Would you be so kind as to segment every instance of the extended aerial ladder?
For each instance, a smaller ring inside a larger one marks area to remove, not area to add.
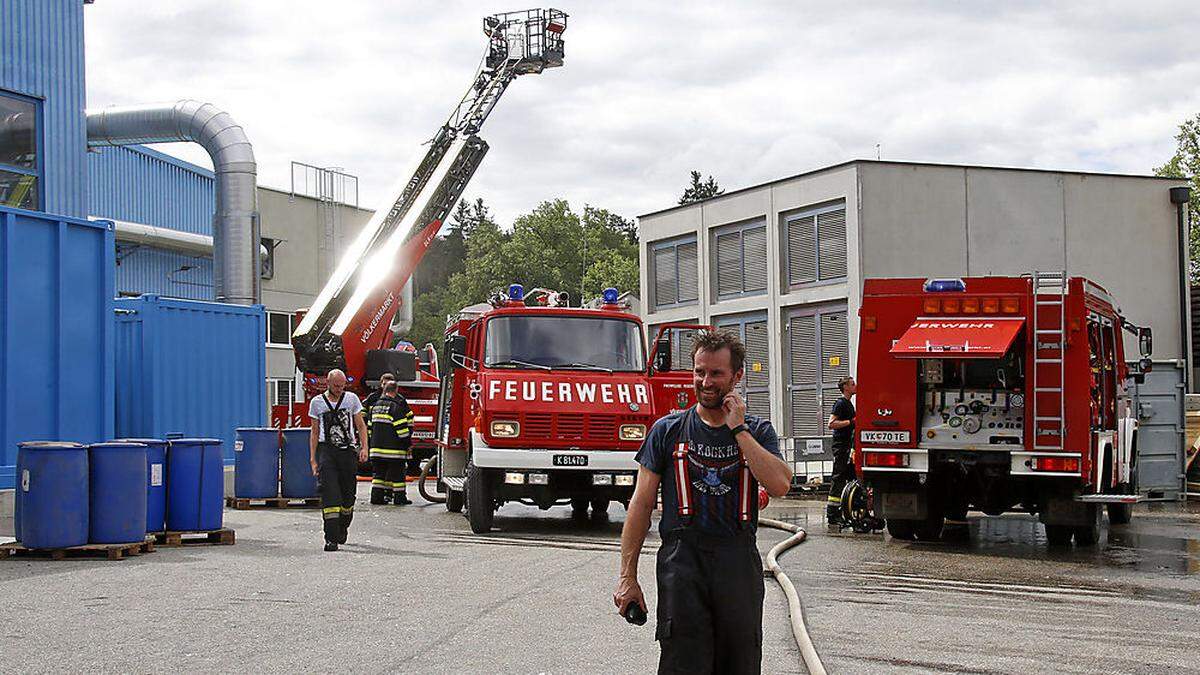
[[[337,367],[348,373],[351,388],[361,391],[366,381],[377,376],[370,371],[386,367],[393,337],[390,328],[404,287],[487,152],[489,145],[476,135],[510,83],[519,75],[534,74],[564,64],[563,36],[568,15],[556,9],[533,9],[494,15],[482,20],[488,47],[468,91],[429,143],[429,148],[413,170],[392,190],[389,206],[376,212],[348,249],[332,275],[294,331],[292,339],[298,368],[304,373],[305,390],[312,396],[324,388],[324,373]]]

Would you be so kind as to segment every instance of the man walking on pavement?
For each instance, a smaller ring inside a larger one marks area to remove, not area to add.
[[[843,524],[842,507],[842,494],[847,483],[855,478],[852,456],[854,437],[856,411],[851,399],[856,393],[856,381],[850,377],[843,377],[838,383],[841,395],[833,405],[827,427],[832,431],[833,461],[830,490],[827,500],[827,522],[830,526],[838,527]]]
[[[411,504],[406,494],[406,472],[408,460],[411,456],[411,431],[414,415],[403,396],[399,394],[399,386],[393,379],[382,384],[382,396],[367,410],[370,417],[370,433],[369,454],[373,467],[373,478],[370,504],[377,505],[391,502],[397,505]]]
[[[746,415],[746,403],[735,391],[744,373],[745,347],[734,334],[700,332],[693,343],[695,406],[660,419],[651,430],[638,453],[639,474],[622,533],[620,574],[613,600],[621,615],[635,602],[645,611],[646,604],[637,576],[639,558],[660,486],[662,490],[661,545],[657,555],[656,577],[659,603],[655,636],[661,647],[658,673],[760,673],[764,589],[761,558],[756,545],[759,482],[771,496],[784,496],[790,488],[792,471],[782,459],[775,431],[769,421]]]
[[[313,473],[317,476],[324,524],[325,551],[337,551],[339,545],[346,542],[348,529],[353,517],[353,508],[357,486],[357,464],[367,459],[367,431],[362,414],[362,405],[356,394],[345,391],[347,379],[343,371],[334,368],[327,374],[327,390],[311,400],[309,410],[311,422],[310,445],[310,460]]]

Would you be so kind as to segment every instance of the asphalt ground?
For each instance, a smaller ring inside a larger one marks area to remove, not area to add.
[[[414,496],[412,507],[371,507],[363,487],[349,543],[336,553],[322,552],[318,510],[226,510],[226,525],[237,530],[237,545],[167,549],[124,561],[0,559],[0,669],[4,672],[314,672],[653,673],[657,657],[652,624],[634,627],[616,615],[610,600],[617,570],[622,508],[614,504],[606,522],[575,522],[564,507],[544,512],[514,503],[501,510],[495,533],[474,536],[463,517]],[[895,541],[886,536],[827,532],[821,502],[782,500],[765,515],[799,523],[810,530],[810,540],[781,559],[803,597],[814,640],[831,672],[1105,672],[1200,673],[1200,513],[1195,505],[1140,506],[1132,525],[1106,532],[1095,549],[1047,550],[1041,528],[1029,516],[971,517],[970,532],[937,544]],[[768,579],[764,618],[764,673],[805,672],[790,633],[783,593]],[[651,535],[641,566],[643,588],[654,607],[653,556],[658,539]],[[786,534],[764,528],[758,539],[763,553]]]

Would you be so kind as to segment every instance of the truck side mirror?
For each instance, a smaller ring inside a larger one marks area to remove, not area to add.
[[[1139,346],[1139,352],[1145,361],[1149,361],[1145,357],[1151,356],[1153,343],[1152,338],[1152,330],[1148,328],[1140,328],[1138,332]],[[1149,368],[1145,370],[1148,372]]]
[[[447,360],[456,367],[467,368],[466,359],[466,337],[461,335],[454,335],[447,339],[446,346]]]
[[[670,338],[665,336],[656,341],[654,365],[655,372],[670,372],[672,363],[672,347]]]

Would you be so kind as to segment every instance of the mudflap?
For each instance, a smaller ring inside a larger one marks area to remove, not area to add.
[[[1091,525],[1096,516],[1097,504],[1078,502],[1068,495],[1064,497],[1053,497],[1046,500],[1045,505],[1039,513],[1039,520],[1044,524],[1052,525],[1083,526]]]
[[[928,494],[926,490],[906,490],[888,489],[884,491],[876,491],[877,497],[881,497],[878,501],[879,512],[877,515],[885,519],[920,520],[927,517],[929,508]]]

